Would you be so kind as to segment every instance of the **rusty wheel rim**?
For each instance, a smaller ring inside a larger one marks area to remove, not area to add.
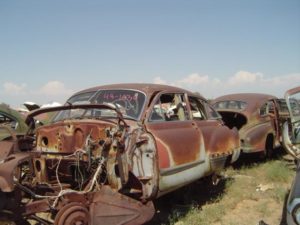
[[[57,225],[89,225],[91,224],[90,215],[88,209],[81,204],[79,203],[71,203],[67,205],[66,205],[60,209],[58,213],[55,218],[54,224]]]

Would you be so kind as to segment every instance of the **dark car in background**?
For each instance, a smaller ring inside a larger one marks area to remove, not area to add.
[[[241,151],[244,153],[259,153],[264,157],[269,157],[273,154],[273,149],[281,145],[282,137],[281,132],[283,123],[288,117],[288,113],[285,101],[284,99],[279,99],[274,96],[265,94],[247,93],[240,93],[236,94],[232,94],[219,97],[212,101],[213,106],[221,115],[226,125],[231,128],[236,127],[239,131],[241,146]]]

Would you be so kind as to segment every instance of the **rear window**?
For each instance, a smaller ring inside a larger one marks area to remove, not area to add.
[[[247,104],[248,103],[241,101],[237,101],[231,100],[229,101],[222,101],[218,102],[213,105],[214,108],[219,110],[220,109],[227,109],[240,110],[244,110],[246,108]]]

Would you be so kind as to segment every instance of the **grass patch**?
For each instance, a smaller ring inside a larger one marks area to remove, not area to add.
[[[288,167],[286,167],[285,163],[281,161],[274,161],[265,165],[266,173],[266,177],[267,181],[272,182],[283,183],[288,182],[290,176],[292,172]]]
[[[196,225],[202,224],[200,225],[209,225],[215,222],[216,222],[220,221],[225,212],[225,210],[222,204],[218,203],[215,203],[213,208],[211,205],[208,205],[204,207],[201,209],[197,209],[195,208],[190,211],[185,217],[180,220],[181,223],[182,221],[182,224]]]
[[[287,189],[282,187],[276,187],[272,193],[273,197],[276,201],[280,203],[284,202],[285,198],[287,194]]]
[[[279,224],[281,216],[284,200],[294,176],[294,171],[288,168],[284,161],[276,160],[255,164],[242,167],[238,169],[229,168],[226,172],[226,176],[223,189],[219,194],[213,196],[212,199],[205,202],[201,205],[191,205],[190,210],[183,214],[178,214],[172,215],[167,224],[184,225],[186,224],[191,225],[204,225],[253,224],[257,224],[262,218],[266,218],[267,224]],[[195,199],[195,192],[190,197],[188,191],[183,198],[188,199]],[[272,188],[265,190],[258,189],[259,185],[268,185]],[[202,192],[197,194],[206,196]]]

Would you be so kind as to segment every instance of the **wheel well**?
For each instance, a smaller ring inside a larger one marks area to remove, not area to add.
[[[272,134],[268,134],[266,139],[265,148],[268,149],[266,148],[270,147],[270,143],[272,148],[274,147],[274,135],[271,133]]]

